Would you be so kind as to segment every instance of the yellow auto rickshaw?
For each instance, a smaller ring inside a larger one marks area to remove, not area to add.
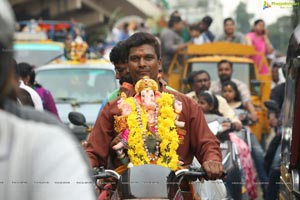
[[[251,92],[253,103],[257,111],[259,122],[251,125],[251,129],[256,136],[260,141],[263,133],[268,133],[267,110],[264,106],[263,102],[269,99],[271,87],[271,75],[268,63],[264,55],[256,51],[254,47],[235,43],[221,42],[216,42],[212,43],[208,43],[200,45],[190,44],[188,45],[186,50],[179,52],[174,56],[169,68],[168,75],[167,73],[168,82],[171,87],[184,93],[188,92],[189,88],[187,84],[187,78],[192,71],[205,70],[211,75],[211,81],[218,80],[217,69],[217,63],[222,60],[228,60],[233,63],[233,78],[235,78],[244,81],[248,86]],[[256,63],[249,57],[258,55],[262,57],[260,63]],[[267,74],[259,74],[259,70],[263,65],[267,66],[268,70]],[[180,63],[180,58],[184,57],[184,63]]]

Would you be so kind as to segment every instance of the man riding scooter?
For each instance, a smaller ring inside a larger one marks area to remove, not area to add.
[[[215,179],[221,177],[223,170],[222,161],[218,140],[211,132],[206,123],[202,112],[199,106],[187,97],[182,94],[168,90],[158,84],[158,91],[162,92],[161,99],[170,98],[163,107],[154,108],[154,113],[150,110],[135,110],[142,104],[131,103],[131,99],[139,89],[135,91],[131,90],[126,93],[127,98],[123,98],[129,101],[130,109],[136,112],[129,112],[129,117],[135,113],[139,116],[142,122],[136,119],[127,123],[129,132],[128,137],[128,147],[126,150],[130,158],[130,153],[142,153],[138,160],[130,159],[130,162],[134,165],[138,165],[138,163],[153,163],[160,164],[164,149],[167,151],[178,149],[175,154],[171,154],[174,162],[170,163],[170,159],[162,160],[161,164],[167,164],[174,170],[184,165],[190,165],[195,155],[207,173],[209,179]],[[117,156],[116,152],[112,151],[111,142],[115,139],[118,134],[112,121],[116,121],[116,117],[120,117],[121,111],[118,107],[119,98],[111,102],[107,103],[101,112],[98,118],[95,126],[89,137],[87,151],[90,161],[92,167],[97,167],[104,166],[106,169],[109,165],[107,160],[109,155],[112,156],[112,168],[123,166]],[[160,46],[156,38],[148,33],[139,32],[131,36],[126,42],[128,61],[128,65],[131,76],[135,84],[146,76],[153,80],[157,81],[158,73],[158,69],[161,68]],[[175,121],[169,119],[165,127],[167,132],[178,131],[174,138],[162,139],[166,132],[160,132],[163,127],[160,121],[160,108],[173,106],[174,97],[181,102],[182,107],[181,114],[179,110],[170,110],[167,116],[178,116],[178,121],[184,122],[184,127],[177,127],[172,125]],[[136,133],[140,135],[138,138],[139,143],[135,143],[136,140],[130,141],[130,133]],[[163,142],[169,140],[174,146],[168,150],[166,150]],[[139,151],[128,151],[138,146],[131,146],[134,144],[143,144]],[[144,82],[141,87],[157,87],[149,82]],[[132,129],[131,123],[135,123],[138,122],[138,129]],[[157,99],[153,103],[163,103],[157,95]],[[147,118],[154,115],[154,121]],[[118,138],[116,143],[120,142],[122,138]],[[173,139],[175,139],[179,141],[173,143]],[[126,125],[126,123],[118,123],[121,125]],[[156,118],[156,113],[158,113],[157,121]],[[118,131],[122,129],[120,125]],[[147,111],[147,114],[142,114]]]

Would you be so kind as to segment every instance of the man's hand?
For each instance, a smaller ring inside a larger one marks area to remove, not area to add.
[[[249,117],[253,122],[257,122],[258,121],[258,117],[256,113],[254,112],[255,113],[251,113],[250,112]]]
[[[258,116],[257,116],[255,108],[251,100],[250,100],[248,101],[247,101],[245,106],[249,113],[249,117],[254,123],[258,121]]]
[[[222,164],[221,162],[209,160],[210,161],[205,161],[202,166],[203,166],[204,169],[207,174],[208,178],[208,179],[213,180],[215,180],[221,177],[224,169]]]
[[[242,129],[242,124],[238,122],[232,122],[232,128],[233,126],[234,130],[239,131]]]

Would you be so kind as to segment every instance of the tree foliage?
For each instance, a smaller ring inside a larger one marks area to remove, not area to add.
[[[274,48],[278,51],[284,54],[286,54],[285,53],[287,49],[289,38],[293,30],[292,20],[294,20],[289,16],[284,16],[279,18],[278,17],[277,22],[276,22],[268,26],[267,28],[269,36],[269,38]]]
[[[299,6],[296,6],[294,7],[293,8],[292,20],[293,20],[292,22],[293,28],[297,28],[295,27],[300,24],[300,10]],[[300,1],[300,0],[296,0],[294,1],[299,4],[296,5],[299,5]]]
[[[237,6],[235,13],[236,11],[236,18],[237,30],[243,33],[246,33],[250,31],[251,29],[250,22],[249,22],[254,16],[254,14],[252,13],[248,13],[246,7],[247,9],[247,5],[243,2],[239,2],[241,3]]]

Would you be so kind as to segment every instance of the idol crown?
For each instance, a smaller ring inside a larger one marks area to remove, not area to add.
[[[157,91],[158,89],[158,87],[157,82],[152,79],[151,79],[147,76],[144,77],[135,84],[135,90],[138,94],[139,93],[143,90],[148,89],[152,89],[150,90]]]

